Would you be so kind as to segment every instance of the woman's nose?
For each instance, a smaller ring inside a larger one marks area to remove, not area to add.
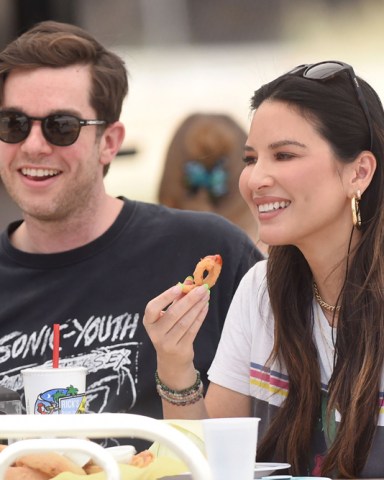
[[[251,171],[248,179],[248,183],[249,187],[253,190],[259,190],[268,187],[272,185],[274,181],[273,176],[271,170],[267,161],[265,161],[260,157],[257,162],[251,167]]]

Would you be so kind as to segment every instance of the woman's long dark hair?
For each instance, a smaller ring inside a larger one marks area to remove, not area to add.
[[[384,149],[384,115],[380,100],[369,85],[361,79],[361,86],[366,97],[374,128],[373,152],[378,163],[375,174],[360,203],[362,221],[361,240],[352,252],[346,252],[346,257],[350,255],[345,281],[340,301],[341,309],[338,317],[335,349],[336,363],[328,388],[328,413],[336,409],[342,415],[334,440],[322,463],[322,475],[350,478],[358,476],[366,462],[376,428],[379,411],[379,391],[384,359],[384,265],[383,258],[384,236],[384,179],[383,171]],[[258,448],[258,460],[274,459],[291,462],[293,474],[306,472],[315,425],[321,409],[320,371],[316,347],[313,342],[312,275],[307,261],[295,246],[275,246],[270,249],[267,274],[269,295],[275,320],[275,340],[272,358],[281,359],[286,366],[289,378],[289,393]],[[312,122],[319,133],[330,145],[341,162],[351,163],[361,151],[370,149],[370,136],[367,122],[349,77],[344,73],[324,83],[291,75],[285,75],[260,88],[252,99],[252,109],[256,109],[265,99],[286,102]]]

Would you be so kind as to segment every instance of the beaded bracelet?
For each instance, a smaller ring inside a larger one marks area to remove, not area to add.
[[[169,403],[178,406],[185,406],[193,404],[200,400],[203,396],[203,392],[204,388],[203,384],[201,380],[200,372],[196,370],[196,381],[192,386],[185,389],[179,390],[174,390],[170,388],[161,381],[158,375],[158,371],[155,372],[156,388],[158,393],[160,397]]]

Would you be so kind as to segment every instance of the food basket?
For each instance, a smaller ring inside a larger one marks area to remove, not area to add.
[[[108,480],[120,480],[120,472],[116,462],[108,452],[99,445],[83,438],[120,437],[135,437],[150,441],[156,441],[168,447],[187,465],[194,480],[212,480],[212,475],[206,458],[197,446],[185,435],[171,426],[159,420],[144,416],[131,414],[124,414],[102,413],[103,414],[65,415],[4,415],[0,417],[0,437],[6,439],[18,439],[0,453],[0,480],[4,479],[6,469],[21,455],[49,450],[66,451],[74,451],[87,454],[104,469]]]

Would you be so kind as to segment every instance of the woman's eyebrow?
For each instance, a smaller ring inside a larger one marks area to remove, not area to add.
[[[286,140],[282,140],[274,142],[268,145],[268,148],[273,149],[286,146],[297,146],[303,148],[307,148],[306,145],[294,140],[290,140],[288,139]],[[252,146],[248,145],[245,145],[244,148],[245,151],[254,152],[255,150]]]
[[[244,148],[245,151],[250,151],[254,152],[255,151],[254,148],[248,145],[245,145]]]
[[[286,139],[288,140],[282,140],[275,142],[271,143],[269,146],[269,148],[273,149],[286,146],[292,145],[297,146],[302,148],[306,148],[306,145],[294,140],[290,140]]]

